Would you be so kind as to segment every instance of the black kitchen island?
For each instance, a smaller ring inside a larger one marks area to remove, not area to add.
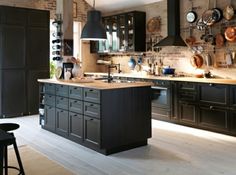
[[[108,83],[100,81],[96,81],[88,83],[78,83],[61,81],[49,79],[41,79],[40,81],[40,123],[43,128],[57,134],[69,139],[94,150],[106,155],[137,147],[140,146],[147,145],[147,139],[151,137],[151,84],[142,82],[128,83]]]

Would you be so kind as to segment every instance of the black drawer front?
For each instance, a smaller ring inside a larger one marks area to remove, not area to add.
[[[95,89],[85,88],[84,89],[84,101],[92,102],[96,103],[100,103],[100,91]]]
[[[92,103],[86,102],[84,102],[84,115],[90,116],[91,117],[100,118],[100,105]]]
[[[196,93],[186,92],[180,92],[178,95],[178,99],[183,101],[187,100],[188,101],[194,101],[192,102],[197,101],[197,94]]]
[[[54,84],[46,83],[45,84],[45,93],[54,95],[55,93],[55,85]]]
[[[69,111],[71,111],[77,113],[83,114],[83,102],[79,100],[71,99],[69,101]]]
[[[197,90],[197,84],[196,83],[184,82],[180,82],[182,83],[178,83],[178,91],[189,91],[196,92]]]
[[[69,138],[74,141],[78,143],[82,142],[83,138],[83,115],[76,113],[69,112]]]
[[[69,87],[65,85],[56,85],[56,95],[63,96],[64,97],[68,97],[69,95]]]
[[[56,97],[53,95],[45,94],[45,103],[46,105],[55,106],[55,103],[56,99],[55,101]]]
[[[200,102],[207,103],[211,103],[219,105],[228,105],[228,92],[229,94],[228,86],[226,85],[207,84],[206,84],[201,84],[199,87],[199,98]]]
[[[83,98],[83,88],[79,87],[75,87],[71,86],[69,88],[69,98],[72,98],[82,100]]]
[[[68,111],[59,109],[57,109],[56,112],[56,133],[60,134],[61,135],[66,137],[67,135],[68,137],[69,123],[69,115]]]
[[[199,113],[199,126],[201,126],[209,128],[213,130],[220,131],[225,131],[229,130],[229,125],[228,127],[229,120],[228,122],[229,116],[228,111],[227,109],[211,106],[200,106]]]
[[[69,101],[68,98],[62,97],[58,97],[57,95],[56,100],[56,107],[59,108],[63,109],[68,110],[69,105]]]
[[[95,146],[100,146],[100,120],[89,117],[84,117],[84,141],[89,144],[91,144]]]

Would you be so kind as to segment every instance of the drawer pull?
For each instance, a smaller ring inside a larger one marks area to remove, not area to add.
[[[76,114],[72,116],[76,117],[79,115]]]
[[[61,113],[65,111],[61,110],[60,113],[61,111]]]
[[[92,119],[89,119],[89,121],[93,121],[95,119],[90,118]]]
[[[64,100],[63,96],[62,98],[61,96],[60,100]]]
[[[72,89],[76,90],[79,88],[75,87]]]
[[[210,106],[210,110],[213,110],[214,107],[212,106]]]
[[[214,85],[211,83],[208,85],[212,87]]]
[[[90,92],[94,91],[92,90],[94,89],[89,89]]]
[[[75,100],[74,103],[77,103],[79,101]]]
[[[93,104],[88,105],[91,107],[92,107],[95,105]]]

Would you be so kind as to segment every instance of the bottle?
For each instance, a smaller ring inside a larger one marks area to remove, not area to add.
[[[54,39],[56,40],[52,40],[53,45],[55,43],[60,43],[62,41],[59,39]]]
[[[55,55],[60,55],[61,52],[59,51],[53,51],[52,54]]]
[[[52,49],[56,50],[57,49],[61,49],[61,45],[55,45],[51,47],[53,48]]]

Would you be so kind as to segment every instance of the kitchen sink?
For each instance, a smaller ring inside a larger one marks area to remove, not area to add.
[[[115,80],[117,79],[113,80],[109,83],[135,83],[135,81],[125,80]],[[107,82],[108,84],[108,80],[106,79],[107,80],[102,80],[103,82]]]

